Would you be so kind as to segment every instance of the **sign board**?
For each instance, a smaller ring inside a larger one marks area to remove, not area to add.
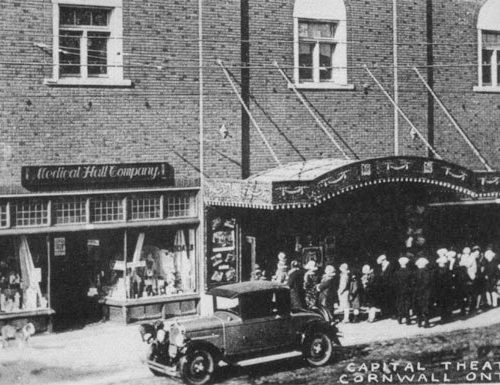
[[[96,239],[88,239],[87,245],[90,246],[100,246],[100,240]]]
[[[66,249],[65,238],[63,237],[59,237],[61,238],[54,238],[54,256],[65,256],[66,254]]]
[[[173,169],[168,163],[125,163],[121,164],[100,164],[48,166],[23,166],[21,172],[22,177],[21,182],[23,187],[29,190],[40,190],[54,188],[59,189],[84,188],[91,187],[100,188],[122,186],[124,187],[139,186],[173,185],[174,180]]]
[[[35,268],[33,271],[33,278],[34,282],[39,283],[42,281],[42,275],[41,268]]]

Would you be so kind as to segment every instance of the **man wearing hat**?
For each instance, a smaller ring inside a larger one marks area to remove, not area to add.
[[[447,252],[440,255],[436,261],[437,264],[435,285],[436,291],[436,301],[438,309],[442,322],[446,322],[449,318],[451,314],[452,290],[452,272],[448,269],[448,264]]]
[[[379,301],[381,312],[383,317],[390,317],[394,315],[394,304],[395,304],[393,291],[394,287],[394,282],[393,269],[385,254],[381,254],[377,259],[377,263],[380,267],[379,273],[377,279],[377,288],[379,296]]]
[[[401,324],[404,317],[407,324],[411,325],[410,310],[413,292],[413,274],[407,266],[409,262],[409,258],[403,255],[398,261],[400,265],[400,269],[397,270],[394,275],[396,288],[396,309],[399,323]]]
[[[415,302],[418,326],[428,328],[429,326],[429,311],[433,280],[432,271],[428,266],[429,261],[423,257],[419,257],[415,263],[418,269],[417,268],[415,283]]]
[[[308,260],[310,261],[305,265],[306,272],[304,276],[304,280],[305,300],[307,308],[311,308],[317,305],[318,293],[316,286],[319,282],[318,267],[316,261],[312,260]]]
[[[342,263],[339,268],[340,273],[339,282],[339,286],[337,291],[339,302],[339,310],[343,312],[344,316],[342,322],[347,323],[349,322],[349,310],[350,312],[349,298],[350,278],[348,265],[346,263]]]
[[[287,283],[290,288],[291,305],[293,309],[294,308],[302,309],[306,307],[305,301],[304,282],[304,272],[297,260],[293,260],[291,263],[291,268],[288,274],[288,279]]]

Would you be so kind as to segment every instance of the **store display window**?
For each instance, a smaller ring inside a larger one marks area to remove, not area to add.
[[[107,296],[114,299],[136,299],[160,296],[171,296],[196,292],[195,265],[195,242],[196,234],[195,229],[187,228],[178,228],[176,229],[149,229],[145,231],[129,232],[127,239],[127,254],[126,263],[123,254],[111,262],[114,279],[114,283],[108,290]]]
[[[45,242],[43,237],[33,237],[29,239],[25,236],[18,237],[4,237],[0,238],[0,314],[35,310],[47,308],[48,304],[46,291],[41,289],[46,287],[46,281],[47,263]]]

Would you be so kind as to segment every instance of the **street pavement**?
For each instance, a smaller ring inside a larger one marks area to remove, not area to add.
[[[438,372],[442,369],[439,365],[444,360],[469,360],[481,358],[500,360],[500,307],[465,318],[457,318],[451,322],[443,325],[438,324],[428,329],[419,328],[415,325],[400,325],[394,320],[383,320],[372,323],[340,324],[339,328],[343,335],[341,339],[343,347],[335,361],[323,368],[310,368],[299,358],[241,368],[223,368],[217,382],[229,385],[258,384],[336,384],[344,373],[345,380],[354,374],[347,370],[348,366],[365,362],[390,362],[421,361],[427,366]],[[28,347],[18,347],[13,340],[8,348],[0,350],[0,385],[24,384],[31,385],[51,384],[64,385],[68,384],[93,385],[132,384],[136,385],[179,384],[178,380],[153,376],[142,362],[146,346],[142,343],[138,331],[138,325],[122,325],[109,322],[89,325],[82,329],[65,332],[33,336]],[[451,377],[464,382],[463,374],[452,372]]]

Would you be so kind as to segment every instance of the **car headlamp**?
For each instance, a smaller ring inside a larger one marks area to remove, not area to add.
[[[163,343],[165,340],[167,332],[163,329],[161,329],[157,331],[157,335],[156,335],[158,342]]]

